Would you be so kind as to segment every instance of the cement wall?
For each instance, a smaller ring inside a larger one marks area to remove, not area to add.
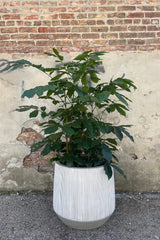
[[[131,52],[115,52],[106,54],[104,58],[104,64],[105,72],[102,76],[103,81],[107,81],[112,77],[122,76],[124,72],[126,77],[133,80],[137,87],[137,90],[129,95],[133,102],[130,105],[130,112],[128,112],[126,119],[117,114],[110,118],[116,124],[134,124],[130,131],[135,140],[135,144],[126,139],[124,139],[119,148],[120,150],[118,154],[120,159],[120,165],[127,176],[127,181],[123,177],[116,173],[116,189],[122,191],[160,191],[160,92],[160,62],[159,51],[154,52],[141,52],[137,53]],[[29,154],[30,148],[24,143],[16,140],[23,127],[29,127],[39,131],[39,129],[36,123],[37,119],[32,120],[28,118],[28,113],[19,113],[14,111],[19,105],[32,104],[37,103],[37,99],[33,100],[21,99],[21,95],[23,91],[37,85],[41,85],[47,83],[47,77],[34,69],[29,68],[3,74],[0,74],[0,95],[1,93],[0,103],[0,190],[12,190],[52,190],[52,173],[43,173],[39,172],[34,168],[24,168],[23,163],[24,157]],[[49,57],[45,56],[32,57],[30,60],[27,55],[23,57],[35,63],[43,63],[50,66],[54,64]],[[9,54],[2,54],[1,59],[11,60]],[[65,56],[69,59],[77,53],[71,53]]]

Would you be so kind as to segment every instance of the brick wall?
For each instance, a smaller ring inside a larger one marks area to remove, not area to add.
[[[44,51],[50,51],[54,47],[58,48],[61,51],[81,51],[89,49],[98,50],[119,51],[145,51],[160,50],[160,0],[72,0],[16,0],[1,0],[0,5],[0,53],[41,53]]]

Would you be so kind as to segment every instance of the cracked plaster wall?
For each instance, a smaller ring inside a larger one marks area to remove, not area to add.
[[[158,51],[156,52],[143,52],[139,53],[125,52],[109,53],[104,56],[104,64],[105,72],[101,78],[105,81],[113,77],[122,76],[124,72],[127,77],[133,80],[137,87],[136,91],[128,95],[133,101],[130,105],[130,112],[128,112],[126,119],[116,114],[109,118],[116,124],[134,124],[130,131],[135,140],[135,144],[126,139],[124,139],[119,148],[120,165],[127,176],[127,180],[123,179],[120,175],[116,173],[116,189],[122,191],[160,191],[160,56]],[[27,168],[23,166],[23,160],[30,152],[29,146],[23,142],[18,141],[16,137],[20,134],[22,127],[31,128],[39,132],[40,130],[36,123],[37,119],[32,120],[28,118],[28,112],[20,113],[14,111],[19,105],[32,104],[37,103],[37,99],[33,100],[21,99],[21,95],[23,91],[39,84],[45,84],[47,81],[46,76],[34,69],[29,68],[16,71],[10,73],[0,74],[0,164],[0,190],[52,190],[52,172],[47,172],[43,173],[39,172],[33,167]],[[36,63],[43,63],[51,67],[54,64],[49,57],[40,56],[30,59],[27,55],[23,57]],[[0,58],[9,60],[11,56],[3,54]],[[66,56],[68,58],[75,56],[75,53],[71,53]]]

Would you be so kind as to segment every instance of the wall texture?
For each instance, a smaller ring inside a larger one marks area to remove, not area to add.
[[[159,92],[160,84],[160,0],[76,0],[72,1],[66,0],[53,1],[46,0],[20,1],[0,0],[0,68],[10,60],[24,58],[38,64],[42,63],[46,66],[54,66],[55,64],[50,57],[41,54],[45,51],[51,51],[54,46],[63,53],[68,61],[78,53],[89,49],[110,51],[104,57],[104,65],[105,73],[101,75],[103,81],[107,81],[112,77],[122,76],[124,72],[127,77],[134,81],[138,89],[129,96],[133,101],[130,105],[130,111],[125,119],[115,115],[110,118],[114,124],[133,124],[131,131],[135,140],[134,144],[125,140],[119,147],[119,156],[121,160],[120,164],[127,176],[127,181],[116,173],[116,189],[123,191],[160,191],[160,96]],[[39,154],[30,154],[30,147],[31,143],[43,137],[38,126],[39,119],[28,120],[28,113],[18,113],[14,111],[19,105],[32,104],[37,103],[37,98],[33,101],[20,98],[23,91],[37,85],[47,84],[47,78],[36,70],[32,69],[20,69],[20,70],[3,74],[0,74],[0,184],[0,190],[52,190],[53,167],[49,165],[47,159],[42,159]]]
[[[11,1],[1,0],[0,5],[1,22],[0,23],[1,28],[0,35],[0,52],[3,53],[32,53],[41,53],[45,50],[50,50],[53,46],[62,51],[68,52],[73,51],[82,51],[88,48],[112,51],[118,50],[123,51],[147,51],[160,49],[160,30],[159,26],[160,22],[160,4],[159,0],[73,0],[51,0],[15,0]]]

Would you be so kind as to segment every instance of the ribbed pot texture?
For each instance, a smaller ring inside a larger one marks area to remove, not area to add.
[[[111,215],[114,211],[115,207],[115,196],[114,177],[114,173],[110,181],[104,171],[104,166],[89,168],[73,168],[67,167],[58,163],[55,163],[54,185],[53,188],[53,208],[55,212],[62,221],[67,225],[73,228],[82,229],[89,229],[96,228],[102,225]]]

